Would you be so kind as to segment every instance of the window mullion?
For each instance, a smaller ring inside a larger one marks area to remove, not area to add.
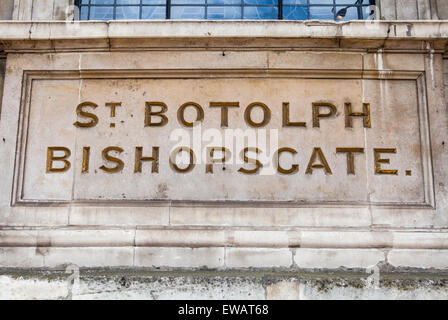
[[[171,19],[171,0],[166,0],[166,19]]]
[[[142,16],[143,6],[142,6],[143,4],[143,0],[140,0],[139,9],[139,20],[142,20]]]
[[[279,20],[283,20],[283,0],[278,0],[278,18]]]

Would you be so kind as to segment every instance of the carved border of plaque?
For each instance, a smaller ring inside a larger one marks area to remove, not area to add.
[[[11,204],[13,206],[113,206],[117,205],[124,206],[202,206],[273,207],[358,207],[371,206],[396,208],[435,209],[435,196],[433,180],[433,174],[426,88],[425,72],[418,71],[332,70],[276,69],[275,70],[255,69],[246,70],[236,69],[227,69],[223,70],[213,69],[206,70],[170,69],[156,70],[99,70],[85,71],[81,70],[53,71],[24,71],[23,73],[16,154]],[[171,79],[239,78],[290,78],[313,79],[347,79],[400,80],[415,80],[417,89],[418,110],[423,179],[424,202],[411,204],[401,203],[355,202],[347,201],[343,202],[321,201],[218,201],[150,200],[81,200],[63,201],[29,200],[23,198],[24,174],[29,118],[29,111],[31,107],[32,82],[42,80],[63,80],[100,79],[161,79]]]

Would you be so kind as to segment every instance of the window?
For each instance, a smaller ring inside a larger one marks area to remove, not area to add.
[[[375,4],[375,0],[77,0],[76,4],[80,9],[80,20],[107,20],[130,19],[199,19],[222,20],[230,19],[267,20],[306,20],[310,19],[331,20],[350,20],[367,19],[373,12],[371,6]]]

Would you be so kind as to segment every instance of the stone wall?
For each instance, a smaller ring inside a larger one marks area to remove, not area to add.
[[[424,20],[437,19],[436,14],[436,9],[435,4],[433,0],[380,0],[378,4],[381,10],[381,20]]]
[[[436,6],[437,4],[437,10],[438,18],[441,19],[445,20],[448,19],[448,1],[444,0],[437,0]]]
[[[11,20],[12,18],[14,7],[14,0],[4,0],[0,2],[0,20]]]
[[[307,61],[306,67],[324,68],[323,55],[338,70],[346,69],[387,82],[394,77],[409,77],[416,73],[425,74],[430,108],[437,202],[437,208],[409,209],[392,212],[385,208],[337,208],[329,210],[282,208],[132,207],[32,206],[11,206],[11,184],[0,185],[0,272],[0,298],[64,298],[68,296],[66,266],[72,263],[82,268],[80,278],[73,288],[73,298],[145,298],[149,299],[186,298],[298,298],[302,299],[337,298],[447,298],[448,246],[445,177],[446,152],[444,148],[446,127],[443,88],[448,88],[448,64],[443,66],[444,84],[442,80],[442,60],[448,28],[443,22],[415,22],[410,31],[408,22],[395,22],[395,32],[390,33],[390,22],[380,23],[376,34],[366,32],[359,22],[338,25],[297,23],[297,30],[285,22],[259,27],[267,22],[233,23],[231,29],[223,23],[149,22],[119,22],[103,23],[87,22],[77,29],[66,28],[66,24],[27,23],[17,24],[3,23],[0,45],[9,50],[8,63],[7,91],[0,129],[0,143],[6,152],[1,153],[5,181],[12,181],[13,158],[16,148],[17,120],[20,116],[20,89],[24,70],[73,71],[148,69],[189,68],[256,68],[263,70],[298,67],[300,61]],[[16,1],[15,16],[24,19],[46,20],[60,18],[61,6],[42,0],[30,8],[22,1]],[[404,1],[388,1],[394,19],[426,19],[437,2],[429,1],[410,2],[406,12],[397,10],[396,4],[405,5]],[[396,269],[392,275],[383,274],[378,287],[367,287],[365,270],[379,265],[382,273]],[[114,273],[104,269],[94,274],[87,268],[132,268]],[[52,274],[24,271],[19,268],[38,268],[54,270]],[[0,90],[3,85],[5,61],[0,55]],[[434,44],[433,53],[427,50],[429,42]],[[171,40],[182,33],[186,39]],[[329,269],[340,274],[321,273]],[[311,28],[315,39],[308,39]],[[146,38],[131,39],[144,33]],[[317,52],[306,52],[312,46]],[[150,268],[141,273],[139,268]]]
[[[14,10],[12,20],[65,20],[67,15],[70,10],[70,6],[73,6],[75,0],[14,0]]]

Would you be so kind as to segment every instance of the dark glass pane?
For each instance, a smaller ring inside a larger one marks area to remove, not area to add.
[[[176,5],[180,5],[178,4],[184,5],[201,4],[205,4],[205,0],[171,0],[171,4]]]
[[[118,5],[123,4],[140,4],[140,0],[117,0],[117,2],[116,2]]]
[[[336,3],[338,5],[342,5],[346,6],[349,5],[353,5],[358,1],[354,0],[337,0]],[[360,4],[368,4],[369,1],[368,0],[364,0],[359,3]]]
[[[89,13],[88,7],[82,7],[81,9],[80,16],[80,20],[86,20],[90,19],[88,17],[88,11]]]
[[[205,17],[205,7],[201,6],[173,6],[171,9],[171,18],[174,19],[204,19]]]
[[[139,11],[140,11],[138,6],[128,6],[124,7],[117,7],[116,10],[116,19],[139,19]]]
[[[105,4],[112,5],[114,4],[114,0],[91,0],[91,2],[90,3],[94,5],[101,5]]]
[[[161,19],[166,19],[166,7],[164,6],[150,6],[146,7],[143,7],[142,10],[142,19],[158,19],[163,20]]]
[[[310,12],[309,19],[332,20],[334,19],[333,7],[331,6],[310,6],[309,10]]]
[[[249,5],[276,5],[278,4],[278,0],[244,0],[244,4]]]
[[[257,20],[265,20],[278,19],[278,8],[276,7],[259,7],[252,6],[248,7],[244,7],[244,19]]]
[[[242,4],[242,0],[208,0],[207,3],[207,4],[212,5],[240,5]]]
[[[106,6],[98,7],[92,6],[90,9],[90,20],[113,20],[113,7],[111,6]]]
[[[291,6],[284,6],[283,11],[283,19],[286,20],[306,20],[308,15],[308,11],[307,7]]]
[[[236,7],[230,6],[224,6],[226,7],[218,6],[211,6],[213,7],[208,7],[207,12],[207,19],[219,20],[224,19],[241,19],[242,15],[242,13],[241,6]]]
[[[333,0],[309,0],[310,4],[310,5],[319,4],[332,5],[334,4]]]
[[[307,5],[307,0],[283,0],[283,5]]]

